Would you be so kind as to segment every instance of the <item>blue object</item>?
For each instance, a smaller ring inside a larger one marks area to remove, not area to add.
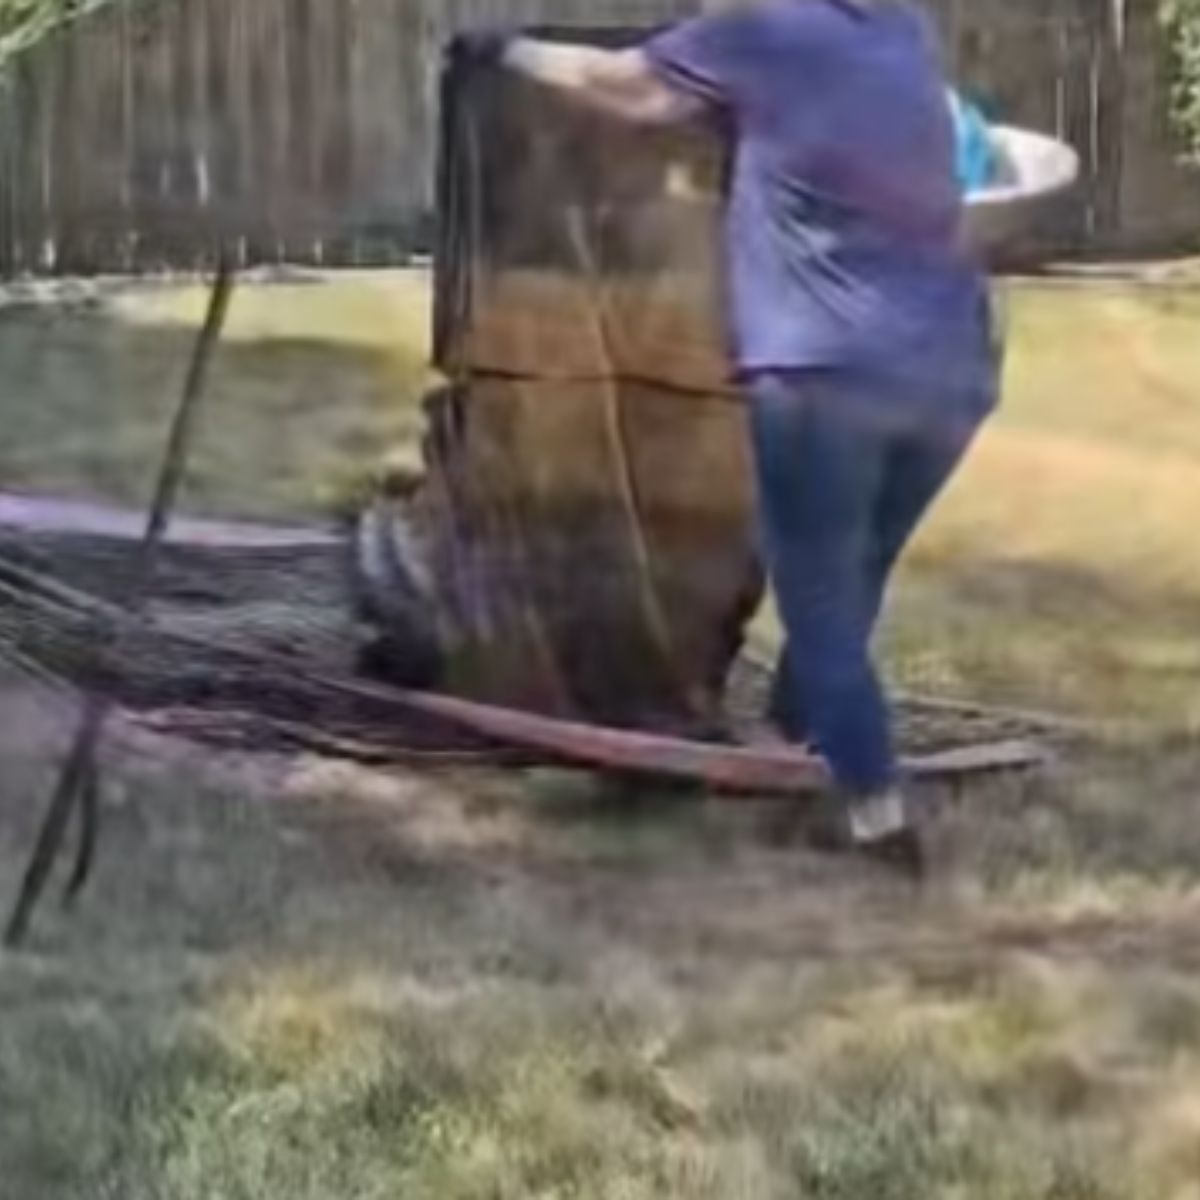
[[[972,337],[971,318],[986,284],[959,244],[962,195],[955,168],[951,122],[936,41],[928,20],[908,4],[858,5],[808,0],[770,0],[763,4],[690,20],[650,39],[644,50],[667,82],[718,107],[734,128],[736,147],[726,232],[733,350],[742,370],[884,364],[920,349],[935,374],[938,354]]]
[[[955,132],[956,171],[960,187],[966,194],[983,189],[993,180],[996,169],[996,154],[986,118],[979,109],[956,91],[950,90],[949,97]]]
[[[757,373],[747,384],[759,499],[760,539],[787,639],[777,672],[772,714],[792,741],[813,741],[827,759],[842,790],[857,795],[878,793],[894,783],[895,765],[886,702],[870,656],[870,640],[892,569],[919,521],[955,469],[995,399],[995,379],[972,385],[950,373],[940,395],[929,397],[924,379],[919,400],[906,394],[911,382],[838,370]]]

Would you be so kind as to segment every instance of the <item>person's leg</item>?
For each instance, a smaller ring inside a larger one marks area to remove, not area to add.
[[[968,449],[977,427],[971,425],[933,431],[923,431],[895,440],[885,457],[870,529],[866,566],[868,626],[873,631],[881,611],[892,572],[925,513],[949,481]]]
[[[963,344],[950,346],[933,364],[938,370],[932,371],[928,363],[899,362],[895,375],[871,383],[871,393],[886,398],[886,408],[903,416],[885,460],[872,525],[868,565],[870,625],[873,629],[881,610],[892,571],[923,516],[957,469],[984,420],[996,407],[1003,359],[1003,333],[994,326],[991,298],[981,305],[974,330]]]
[[[890,789],[894,767],[886,705],[868,653],[869,582],[865,572],[887,439],[854,416],[857,405],[840,403],[839,392],[850,385],[834,373],[760,374],[750,385],[750,408],[763,549],[789,646],[782,683],[792,712],[800,713],[843,790],[852,796],[872,796]]]

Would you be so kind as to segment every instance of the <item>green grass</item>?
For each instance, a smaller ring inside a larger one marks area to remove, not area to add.
[[[185,503],[195,511],[256,517],[318,514],[340,504],[393,446],[410,446],[418,429],[416,404],[428,381],[423,345],[427,293],[421,275],[347,275],[350,282],[335,288],[308,281],[245,284],[234,293],[227,328],[214,369],[186,482]],[[144,502],[204,309],[205,295],[201,288],[142,285],[86,288],[69,303],[29,302],[0,307],[0,376],[6,381],[0,406],[6,430],[0,445],[0,486],[66,492],[130,503]]]
[[[164,743],[112,744],[99,875],[78,912],[42,911],[30,950],[0,960],[0,1198],[198,1200],[346,1197],[897,1200],[1195,1200],[1200,1172],[1200,991],[1197,969],[1200,572],[1194,529],[1200,469],[1200,356],[1188,326],[1200,297],[1142,289],[1020,286],[1011,297],[1013,340],[1007,403],[913,548],[898,583],[883,642],[892,674],[903,683],[1072,712],[1140,718],[1141,728],[1098,748],[1072,749],[1044,776],[929,795],[938,877],[922,897],[864,868],[814,857],[782,839],[770,807],[613,802],[592,782],[572,775],[377,772],[310,758],[251,763]],[[392,445],[410,445],[423,372],[424,286],[410,276],[346,277],[336,285],[290,284],[244,290],[233,312],[188,500],[205,511],[275,515],[324,511]],[[4,486],[40,486],[133,500],[144,486],[134,469],[157,439],[201,298],[170,288],[109,294],[64,314],[32,306],[0,312],[0,475]],[[64,729],[69,699],[26,681],[0,681],[0,881],[15,881]]]

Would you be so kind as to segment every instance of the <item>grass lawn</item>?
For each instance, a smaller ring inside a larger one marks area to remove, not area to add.
[[[293,282],[247,283],[235,291],[186,482],[185,506],[208,513],[259,517],[317,514],[337,505],[388,448],[411,443],[419,427],[416,405],[428,381],[424,345],[429,301],[423,275],[412,273],[348,273],[337,287],[308,274]],[[0,308],[0,410],[5,432],[0,444],[0,486],[81,494],[141,505],[145,499],[207,297],[201,288],[108,282],[29,295]]]
[[[815,1200],[1195,1200],[1200,1196],[1200,572],[1200,292],[1099,283],[1013,286],[1007,402],[909,555],[894,596],[883,645],[893,678],[906,686],[1137,722],[1136,729],[1066,758],[1040,778],[932,796],[938,877],[926,893],[780,842],[772,808],[613,798],[575,775],[376,772],[313,758],[251,762],[161,742],[113,742],[99,873],[82,909],[67,916],[45,907],[29,951],[0,959],[0,1200],[264,1200],[300,1198],[803,1198]],[[411,444],[423,372],[424,284],[394,274],[248,287],[237,296],[188,497],[193,509],[265,516],[327,511],[389,446]],[[89,293],[70,305],[0,308],[0,485],[137,499],[201,302],[192,289]],[[11,890],[43,798],[70,698],[13,676],[0,689],[0,880]]]

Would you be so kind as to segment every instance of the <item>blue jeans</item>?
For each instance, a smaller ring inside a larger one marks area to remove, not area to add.
[[[798,741],[811,739],[829,762],[838,785],[850,794],[870,794],[894,782],[895,768],[888,709],[870,654],[870,640],[893,568],[920,519],[956,468],[993,400],[991,387],[925,380],[920,386],[898,379],[834,369],[755,373],[747,382],[757,482],[761,545],[787,639],[776,676],[773,714],[787,736]]]

